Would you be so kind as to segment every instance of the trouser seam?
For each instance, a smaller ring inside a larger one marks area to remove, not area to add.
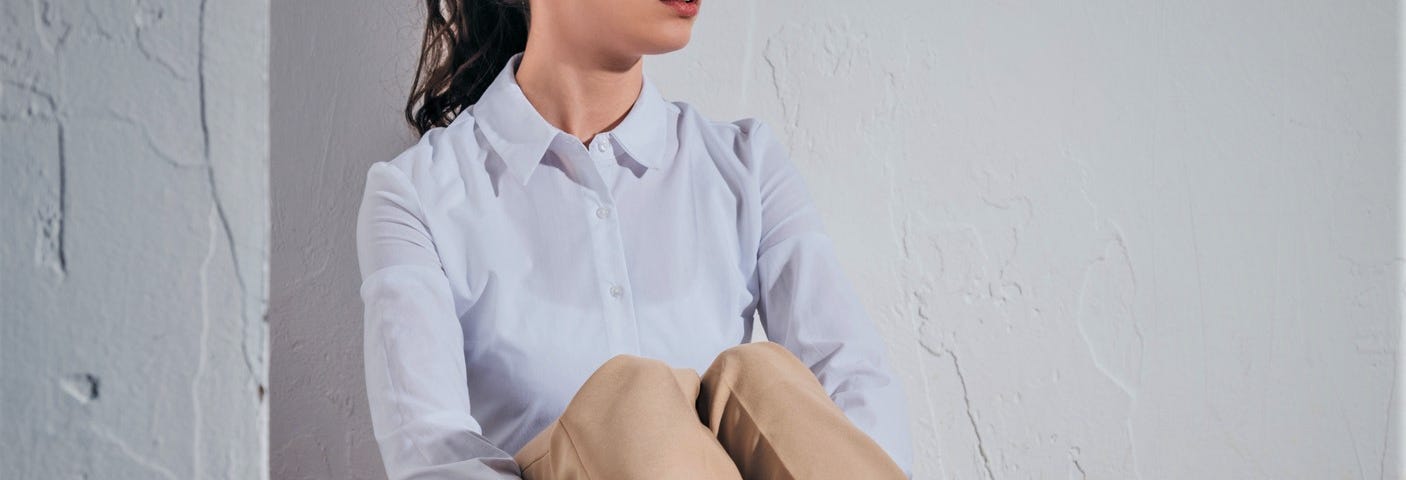
[[[587,466],[566,425],[566,422],[559,421],[558,425],[563,434],[566,438],[571,447],[572,452],[581,468],[586,480],[589,480],[594,477],[591,475]]]
[[[737,399],[737,403],[747,415],[749,419],[752,419],[751,409],[747,405],[742,396],[736,394],[737,390],[732,382],[720,374],[718,379],[728,390],[729,396]],[[781,458],[780,451],[774,448],[774,444],[768,438],[761,428],[756,428],[759,437],[769,445],[773,447],[772,450],[776,455],[781,466],[789,477],[795,478],[795,474],[790,470],[789,463]],[[756,424],[755,419],[753,421],[754,427]],[[713,412],[709,411],[711,418]]]

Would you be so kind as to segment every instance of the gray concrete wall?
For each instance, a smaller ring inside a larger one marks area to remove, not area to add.
[[[360,277],[355,255],[355,219],[367,169],[372,162],[389,159],[413,140],[399,113],[414,66],[421,31],[414,25],[417,3],[409,0],[303,0],[274,2],[272,15],[271,110],[273,230],[270,319],[272,329],[271,412],[271,473],[275,479],[338,479],[385,478],[370,427],[362,368],[362,311],[358,292]]]
[[[917,478],[1399,478],[1399,395],[1393,396],[1401,318],[1399,5],[1391,1],[1183,2],[894,2],[871,6],[850,1],[705,2],[692,44],[682,52],[647,59],[647,68],[669,98],[690,101],[718,120],[757,115],[783,132],[824,213],[844,263],[883,330],[910,395],[918,451]],[[397,119],[417,41],[412,2],[306,0],[274,6],[274,245],[272,466],[275,478],[381,478],[366,422],[352,225],[366,166],[394,155],[411,140]]]
[[[267,123],[268,2],[143,0],[134,2],[14,0],[0,8],[0,248],[0,478],[227,479],[267,478],[266,324],[268,221],[268,146]]]

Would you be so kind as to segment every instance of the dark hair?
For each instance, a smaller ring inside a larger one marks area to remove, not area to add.
[[[427,18],[420,57],[411,91],[404,112],[407,121],[420,135],[435,127],[446,126],[465,108],[478,101],[497,73],[504,67],[511,56],[525,49],[530,17],[527,0],[426,0]]]

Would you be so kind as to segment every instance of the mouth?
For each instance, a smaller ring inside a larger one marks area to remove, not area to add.
[[[664,4],[672,9],[680,17],[688,18],[696,16],[698,12],[701,0],[659,0]]]

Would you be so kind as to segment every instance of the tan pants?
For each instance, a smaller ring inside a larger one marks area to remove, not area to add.
[[[597,369],[572,399],[561,416],[526,444],[515,456],[526,480],[600,480],[825,479],[903,479],[903,473],[880,446],[848,420],[813,375],[790,351],[770,341],[733,346],[719,355],[701,378],[693,369],[673,369],[661,361],[626,355],[616,356]]]

